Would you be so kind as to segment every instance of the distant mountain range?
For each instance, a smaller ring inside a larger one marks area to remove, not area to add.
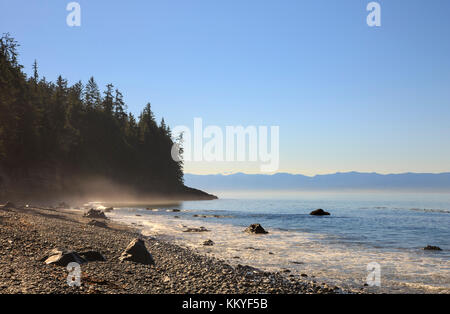
[[[250,174],[238,173],[230,175],[203,175],[185,174],[185,184],[195,188],[213,191],[228,190],[343,190],[421,190],[445,192],[450,192],[450,173],[433,174],[425,173],[384,174],[370,173],[349,172],[347,173],[341,173],[322,175],[318,175],[311,177],[298,174],[280,173],[272,175]]]

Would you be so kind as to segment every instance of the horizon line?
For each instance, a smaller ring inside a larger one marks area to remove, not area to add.
[[[344,172],[340,171],[333,173],[318,174],[312,175],[307,175],[299,173],[280,172],[272,173],[247,173],[239,171],[238,172],[228,173],[209,173],[205,174],[191,173],[188,172],[183,174],[185,175],[206,176],[210,176],[214,175],[219,176],[230,176],[239,174],[252,176],[255,175],[271,176],[283,174],[288,175],[297,176],[301,176],[313,178],[319,176],[333,175],[340,174],[371,174],[383,176],[394,175],[419,174],[417,175],[437,175],[450,174],[450,171],[440,172],[411,172],[389,173],[368,172],[352,171],[348,171]]]

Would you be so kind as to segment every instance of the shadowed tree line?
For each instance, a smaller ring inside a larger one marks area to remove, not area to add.
[[[137,119],[131,113],[127,113],[127,108],[120,91],[109,83],[101,93],[93,77],[84,85],[81,81],[69,87],[67,80],[60,75],[54,83],[39,75],[37,63],[33,65],[34,74],[28,78],[18,61],[17,42],[7,34],[1,38],[0,53],[0,181],[3,194],[12,189],[25,188],[31,191],[65,192],[76,188],[75,179],[97,176],[125,185],[141,192],[175,192],[186,191],[183,182],[183,163],[174,161],[170,155],[173,142],[170,129],[163,120],[157,124],[149,102]]]

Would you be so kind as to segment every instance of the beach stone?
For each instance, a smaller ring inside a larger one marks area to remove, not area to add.
[[[54,265],[66,267],[69,263],[75,262],[81,265],[82,264],[87,263],[87,260],[80,256],[77,252],[73,251],[66,251],[58,249],[55,249],[51,251],[50,250],[49,257],[45,260],[45,264],[49,265],[53,264]]]
[[[209,240],[204,241],[203,244],[205,246],[213,246],[214,244],[214,242],[213,241],[209,239]]]
[[[443,251],[442,250],[440,247],[436,246],[427,245],[424,249],[425,250],[439,251]]]
[[[260,272],[261,272],[261,270],[257,268],[251,266],[238,264],[235,268],[236,271],[248,274],[254,274]]]
[[[185,232],[209,232],[209,230],[204,227],[201,227],[197,228],[188,228],[182,231]]]
[[[82,252],[79,254],[89,262],[100,261],[106,261],[102,254],[96,251],[85,251],[87,252]]]
[[[330,215],[330,213],[325,211],[322,209],[318,209],[313,211],[309,214],[311,215],[316,216],[326,216]]]
[[[130,242],[130,243],[122,254],[119,259],[122,261],[130,261],[142,264],[151,265],[155,265],[153,258],[147,249],[143,240],[137,238]]]
[[[104,208],[104,212],[107,212],[105,213],[110,212],[111,212],[115,209],[113,207],[109,207],[105,209]]]
[[[89,211],[84,214],[84,217],[89,218],[106,219],[107,219],[103,211],[99,210],[98,210],[91,208]]]
[[[106,228],[107,228],[107,224],[104,222],[102,221],[92,220],[88,222],[88,225],[97,227]]]
[[[244,230],[246,232],[252,234],[267,234],[268,232],[259,224],[252,224]]]

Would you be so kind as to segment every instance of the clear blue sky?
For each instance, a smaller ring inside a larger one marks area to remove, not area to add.
[[[92,74],[101,86],[111,82],[123,92],[130,111],[137,114],[146,102],[150,101],[158,118],[164,116],[169,125],[192,125],[193,117],[202,117],[206,125],[280,125],[280,171],[308,174],[354,171],[389,173],[408,172],[450,172],[450,0],[417,1],[397,0],[379,1],[382,8],[382,27],[370,28],[366,23],[368,0],[307,0],[235,0],[121,1],[79,0],[82,11],[82,25],[78,29],[66,26],[68,0],[0,0],[0,32],[9,32],[21,43],[20,60],[29,74],[33,60],[38,59],[41,74],[54,81],[60,73],[70,81],[87,80]],[[193,164],[186,164],[186,172],[209,173],[229,171],[253,172],[254,168],[245,164]]]

